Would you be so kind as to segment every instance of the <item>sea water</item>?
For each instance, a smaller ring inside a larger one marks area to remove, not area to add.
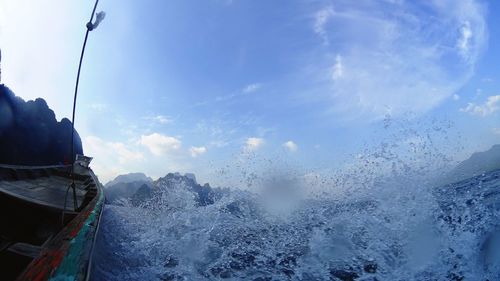
[[[196,203],[196,195],[183,186],[163,190],[152,203],[137,207],[129,205],[107,205],[104,211],[95,251],[93,280],[332,280],[500,280],[500,171],[494,171],[451,184],[434,186],[405,179],[390,179],[373,182],[371,186],[343,192],[326,192],[305,195],[293,189],[285,189],[294,183],[270,181],[274,184],[283,186],[272,191],[225,190],[214,204],[202,206]],[[162,182],[157,182],[157,188],[161,189]]]

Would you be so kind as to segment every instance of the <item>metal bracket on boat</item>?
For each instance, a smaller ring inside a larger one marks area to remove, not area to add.
[[[71,188],[73,192],[73,204],[74,209],[72,210],[76,211],[78,208],[76,193],[76,189],[74,179],[74,177],[73,176],[73,180],[66,190],[64,205],[63,211],[62,214],[61,225],[64,225],[64,222],[67,204],[67,200],[69,189]]]

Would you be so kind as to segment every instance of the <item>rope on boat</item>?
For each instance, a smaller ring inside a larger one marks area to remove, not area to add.
[[[105,13],[101,11],[96,14],[96,10],[99,0],[96,0],[91,15],[89,22],[86,25],[87,28],[81,52],[76,80],[73,103],[72,118],[71,145],[71,152],[70,157],[72,158],[71,171],[71,176],[72,182],[66,190],[65,198],[64,207],[62,215],[62,223],[64,226],[64,218],[66,209],[67,199],[68,194],[70,187],[73,192],[73,196],[74,210],[76,211],[78,207],[76,193],[75,185],[74,168],[75,163],[74,154],[74,127],[75,119],[76,105],[78,90],[80,76],[82,64],[84,56],[86,45],[89,33],[96,28],[105,17]],[[95,22],[93,22],[95,16],[96,18]]]

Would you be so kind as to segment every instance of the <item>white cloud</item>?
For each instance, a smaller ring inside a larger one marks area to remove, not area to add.
[[[104,183],[119,174],[130,172],[135,170],[137,166],[141,166],[145,159],[143,154],[141,152],[137,151],[133,144],[128,144],[120,142],[113,142],[107,141],[95,136],[88,136],[82,139],[84,151],[85,154],[94,158],[91,164],[92,168],[95,170],[99,177]]]
[[[243,90],[243,93],[252,93],[257,91],[263,86],[259,83],[248,84]]]
[[[467,58],[469,52],[471,37],[472,39],[472,32],[469,21],[465,21],[460,29],[460,35],[462,35],[458,38],[457,45],[461,52],[463,56]]]
[[[291,152],[294,152],[298,150],[298,146],[291,140],[286,142],[282,145]]]
[[[336,80],[342,77],[343,73],[342,57],[339,55],[337,55],[335,59],[335,63],[333,67],[332,78],[334,80]]]
[[[320,49],[316,49],[304,68],[306,74],[312,75],[305,80],[318,81],[315,91],[330,101],[328,111],[351,119],[363,119],[370,120],[382,118],[389,108],[394,116],[410,111],[417,113],[423,113],[435,107],[450,97],[467,82],[474,72],[474,65],[487,42],[487,31],[484,6],[476,0],[452,1],[430,1],[426,5],[424,14],[422,6],[404,1],[389,2],[369,1],[344,1],[336,2],[335,9],[329,7],[319,10],[315,15],[312,27],[314,33],[325,41],[336,42]]]
[[[475,103],[468,103],[467,107],[460,109],[462,112],[466,112],[471,114],[472,115],[482,116],[483,117],[492,114],[500,109],[500,95],[496,95],[494,96],[490,96],[488,97],[486,102],[477,106]]]
[[[179,150],[179,153],[171,153],[166,157],[155,157],[146,152],[149,147],[143,147],[140,142],[131,139],[126,142],[115,142],[104,140],[95,136],[89,136],[82,139],[84,151],[86,155],[94,157],[91,166],[98,176],[100,180],[104,183],[112,179],[118,175],[134,172],[143,172],[155,178],[162,176],[169,172],[186,172],[192,170],[192,166],[188,158],[188,154]],[[156,148],[162,153],[161,148]]]
[[[163,115],[157,115],[155,116],[149,116],[143,117],[143,119],[148,120],[154,122],[156,122],[163,125],[172,123],[173,121],[173,119],[171,117]]]
[[[460,96],[458,94],[454,94],[452,97],[454,101],[455,100],[456,101],[460,99]]]
[[[170,117],[162,115],[159,115],[152,118],[152,119],[157,122],[161,124],[168,124],[173,122],[173,121]]]
[[[194,147],[194,146],[190,148],[189,151],[192,157],[195,158],[198,156],[203,154],[207,152],[207,148],[203,146],[199,147]]]
[[[91,108],[97,111],[105,111],[107,109],[107,105],[102,103],[94,103],[90,105]]]
[[[245,150],[250,151],[254,151],[258,149],[264,145],[265,144],[265,140],[262,138],[250,137],[252,138],[248,138],[245,143]]]
[[[84,144],[85,152],[91,156],[97,156],[102,157],[111,153],[114,154],[113,159],[117,159],[118,163],[123,164],[132,161],[140,161],[144,159],[143,153],[133,151],[125,144],[121,142],[108,142],[103,140],[98,137],[94,136],[89,136],[84,138]]]
[[[233,99],[242,97],[243,96],[248,94],[253,93],[261,89],[262,85],[261,83],[254,83],[247,85],[242,89],[236,92],[229,94],[215,97],[215,101],[217,102],[221,102],[228,101]],[[203,102],[198,105],[203,105],[207,104],[207,102]]]
[[[157,133],[153,133],[153,134],[141,136],[140,144],[148,148],[151,153],[157,156],[165,155],[173,151],[179,150],[181,146],[181,141],[174,137],[164,135]]]
[[[333,7],[329,6],[327,6],[320,10],[315,14],[314,20],[314,24],[313,29],[316,34],[322,38],[324,44],[327,45],[329,44],[327,33],[325,29],[327,23],[329,19],[333,16],[334,12]]]

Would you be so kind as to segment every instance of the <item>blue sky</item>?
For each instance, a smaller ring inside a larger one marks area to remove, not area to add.
[[[106,19],[90,36],[82,73],[76,125],[84,144],[84,152],[95,157],[93,168],[104,182],[121,173],[140,171],[157,178],[171,171],[194,172],[204,181],[224,185],[223,175],[237,169],[245,170],[251,166],[268,167],[268,162],[283,163],[309,171],[342,168],[369,147],[378,145],[392,136],[384,127],[388,119],[423,136],[428,128],[445,123],[447,139],[437,137],[435,145],[457,160],[500,141],[500,68],[500,22],[494,15],[500,12],[498,1],[408,1],[400,0],[370,1],[324,0],[268,1],[218,0],[196,1],[113,1],[101,0],[99,8],[107,13]],[[59,118],[70,116],[73,87],[81,44],[93,1],[39,0],[0,0],[0,47],[2,51],[3,82],[25,99],[44,97]],[[401,140],[413,137],[402,132]]]

